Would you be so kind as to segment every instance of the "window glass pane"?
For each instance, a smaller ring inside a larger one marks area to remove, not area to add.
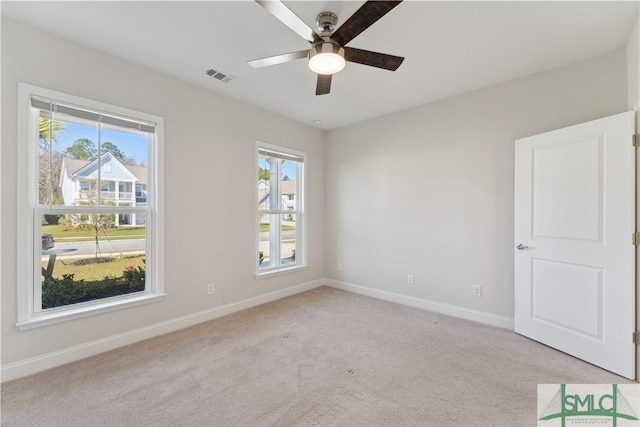
[[[271,167],[265,156],[259,154],[258,159],[258,184],[257,188],[258,194],[258,209],[270,209],[269,199],[270,195],[270,186]]]
[[[63,215],[44,214],[41,218],[41,284],[42,310],[126,294],[145,291],[146,230],[144,226],[117,227],[117,223],[136,224],[138,216],[143,214],[127,212],[111,213],[100,212],[92,213],[77,212]]]
[[[57,205],[91,207],[146,207],[148,174],[147,169],[149,137],[146,133],[114,125],[91,122],[83,118],[42,110],[39,121],[39,204],[53,206]],[[146,215],[142,212],[79,212],[62,215],[43,214],[41,258],[42,267],[41,284],[42,310],[145,290]]]
[[[289,161],[283,161],[281,168],[281,177],[282,209],[289,210],[298,210],[296,192],[297,183],[296,176],[297,164]]]
[[[76,118],[58,114],[49,115],[47,111],[41,111],[39,127],[39,204],[44,205],[97,206],[100,199],[100,206],[141,206],[135,203],[146,203],[147,195],[148,171],[147,166],[149,136],[143,132],[127,129],[119,129],[112,125],[106,128],[99,124],[86,124]]]
[[[63,193],[64,188],[61,184],[61,175],[70,174],[86,166],[90,160],[94,160],[98,154],[93,140],[97,140],[97,128],[93,126],[71,123],[62,116],[55,114],[51,115],[47,112],[41,112],[39,119],[39,205],[51,205],[70,204],[71,200],[79,200],[81,190],[80,185],[67,188],[67,197],[75,196],[65,201]],[[96,181],[96,174],[87,173],[83,176],[90,180]],[[90,204],[90,198],[83,197],[85,205]]]
[[[110,201],[117,206],[145,206],[147,199],[148,170],[147,166],[148,152],[148,138],[146,134],[140,133],[125,129],[117,129],[112,126],[108,128],[101,128],[101,160],[102,166],[101,181],[104,188],[101,199],[105,201]],[[109,205],[107,202],[101,205]]]
[[[297,247],[296,234],[296,214],[286,214],[281,216],[280,250],[281,258],[281,265],[296,263],[296,252]]]
[[[271,257],[270,256],[270,230],[271,222],[270,220],[272,215],[266,214],[259,214],[259,247],[258,260],[260,268],[267,268],[270,264]]]

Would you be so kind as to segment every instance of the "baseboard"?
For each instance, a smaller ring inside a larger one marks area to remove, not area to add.
[[[455,317],[473,321],[485,324],[510,330],[514,329],[513,318],[461,307],[437,302],[424,299],[391,292],[377,289],[329,279],[325,279],[325,285],[339,289],[405,305]]]
[[[0,377],[2,382],[13,380],[76,361],[127,345],[175,331],[250,308],[313,289],[325,284],[324,279],[320,279],[236,302],[223,305],[167,321],[158,323],[134,330],[45,354],[20,361],[0,366]]]
[[[384,300],[503,328],[513,330],[513,319],[506,317],[391,292],[328,279],[320,279],[236,302],[231,303],[130,331],[16,362],[5,364],[0,367],[0,377],[2,382],[13,380],[76,361],[127,345],[175,331],[273,301],[313,289],[323,285]]]

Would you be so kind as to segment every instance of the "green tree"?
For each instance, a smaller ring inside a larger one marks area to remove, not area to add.
[[[270,171],[267,169],[259,168],[259,175],[258,179],[261,180],[269,181],[270,177]]]
[[[79,138],[72,145],[65,150],[65,154],[74,159],[91,160],[95,160],[98,156],[98,151],[96,145],[92,140],[85,138]],[[117,145],[111,142],[105,142],[101,144],[101,154],[109,152],[116,158],[123,163],[129,165],[137,166],[137,162],[134,156],[132,157],[127,156],[123,151],[121,151]]]
[[[102,153],[110,152],[116,158],[120,161],[123,161],[126,157],[126,156],[116,145],[111,142],[104,142],[101,146]]]
[[[65,153],[72,158],[76,159],[89,160],[95,160],[97,157],[97,149],[95,143],[89,139],[85,138],[81,138],[74,141],[74,143],[65,150]]]
[[[46,145],[52,145],[53,142],[57,142],[58,134],[64,130],[64,125],[60,121],[47,119],[45,118],[39,118],[39,135],[40,145],[41,149],[46,149]]]
[[[73,214],[66,214],[62,221],[68,230],[92,230],[95,234],[95,259],[101,258],[101,252],[100,248],[99,235],[101,231],[106,234],[107,230],[113,227],[115,220],[115,214],[95,213],[77,213]],[[89,190],[84,191],[82,199],[73,204],[77,206],[96,206],[98,198],[98,186],[95,180],[89,180],[91,184]],[[108,200],[101,200],[101,206],[115,206],[115,202]]]

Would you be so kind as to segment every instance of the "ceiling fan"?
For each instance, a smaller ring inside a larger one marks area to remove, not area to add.
[[[330,93],[332,75],[343,69],[346,61],[353,62],[378,68],[394,71],[400,66],[405,58],[401,57],[344,46],[399,4],[403,0],[393,1],[370,0],[366,2],[348,19],[336,31],[337,17],[333,12],[322,12],[317,17],[316,22],[320,31],[316,32],[312,29],[279,0],[254,0],[288,27],[313,45],[310,50],[305,50],[248,61],[251,66],[259,68],[305,58],[309,59],[309,68],[318,74],[316,90],[316,96]]]

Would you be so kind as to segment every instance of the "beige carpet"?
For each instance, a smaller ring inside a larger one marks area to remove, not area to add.
[[[221,426],[294,425],[387,426],[406,425],[435,426],[536,425],[537,383],[626,383],[630,381],[505,330],[499,329],[324,287],[317,289],[9,383],[2,386],[2,426]]]

